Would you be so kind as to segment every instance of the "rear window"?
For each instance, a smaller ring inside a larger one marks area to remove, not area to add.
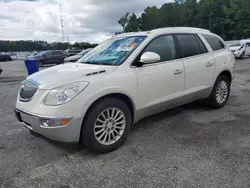
[[[220,50],[225,48],[225,46],[221,40],[217,37],[209,35],[207,35],[203,34],[203,36],[206,40],[213,50],[214,51]]]

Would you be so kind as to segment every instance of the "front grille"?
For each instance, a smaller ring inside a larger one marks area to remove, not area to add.
[[[19,92],[20,98],[21,101],[26,102],[30,101],[31,100],[33,96],[36,92],[38,88],[38,85],[35,84],[27,80],[25,80],[22,84]]]

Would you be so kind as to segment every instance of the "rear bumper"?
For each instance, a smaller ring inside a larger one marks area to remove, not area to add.
[[[36,133],[40,134],[52,140],[58,141],[61,142],[79,142],[81,129],[82,122],[83,118],[72,118],[68,124],[64,126],[58,127],[46,127],[42,126],[41,121],[42,118],[47,118],[52,119],[61,118],[63,117],[45,116],[36,115],[16,108],[14,110],[17,118],[27,129],[31,130]]]

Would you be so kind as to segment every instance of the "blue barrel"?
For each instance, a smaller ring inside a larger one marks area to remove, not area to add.
[[[39,71],[38,65],[38,61],[36,60],[25,60],[25,65],[27,69],[28,75],[30,75]]]

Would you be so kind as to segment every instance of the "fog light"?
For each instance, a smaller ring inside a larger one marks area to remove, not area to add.
[[[69,118],[65,119],[52,119],[42,118],[41,121],[42,126],[47,127],[57,127],[64,126],[68,124],[70,120]]]

